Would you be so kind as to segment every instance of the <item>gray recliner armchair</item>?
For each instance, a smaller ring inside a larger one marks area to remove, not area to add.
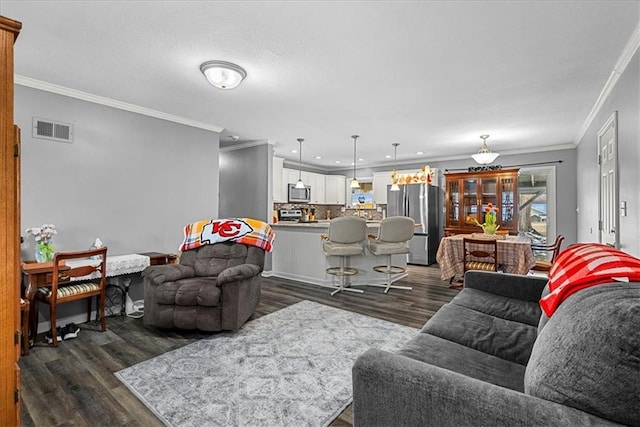
[[[236,330],[252,316],[259,302],[261,289],[261,272],[263,271],[265,254],[263,249],[253,246],[230,242],[224,242],[185,251],[181,254],[178,264],[147,267],[142,273],[144,285],[144,325],[149,326],[207,331]]]

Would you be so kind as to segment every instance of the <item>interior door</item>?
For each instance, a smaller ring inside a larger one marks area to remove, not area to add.
[[[0,16],[0,201],[0,285],[0,426],[20,425],[20,372],[17,362],[19,358],[20,317],[19,308],[20,256],[20,238],[19,201],[20,187],[19,176],[20,156],[19,134],[14,122],[13,46],[21,27],[19,22]]]
[[[618,198],[617,159],[617,112],[614,113],[601,129],[598,133],[599,169],[599,241],[604,244],[614,247],[619,248],[619,235]]]

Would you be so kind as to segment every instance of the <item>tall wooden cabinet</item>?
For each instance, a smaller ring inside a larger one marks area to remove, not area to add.
[[[14,124],[14,71],[13,66],[14,44],[21,28],[19,22],[0,16],[0,201],[0,300],[0,426],[20,425],[20,371],[17,363],[20,353],[20,324],[19,320],[20,272],[19,181],[20,151],[17,128]]]
[[[507,230],[511,234],[517,234],[518,220],[517,192],[518,182],[518,169],[503,169],[505,170],[457,173],[451,173],[445,174],[445,235],[460,234],[465,234],[482,231],[475,223],[474,220],[484,224],[485,210],[489,203],[498,207],[497,222],[500,226],[500,230]]]

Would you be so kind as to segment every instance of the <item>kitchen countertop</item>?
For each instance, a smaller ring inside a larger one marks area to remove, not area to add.
[[[323,252],[323,243],[322,234],[328,234],[330,220],[323,219],[313,223],[302,223],[281,221],[272,225],[276,236],[273,246],[271,267],[263,272],[263,276],[274,276],[305,283],[318,285],[334,289],[337,282],[337,277],[326,273],[327,268],[340,266],[340,257],[334,256],[326,256]],[[349,257],[349,265],[358,269],[358,274],[347,278],[352,286],[367,286],[371,284],[386,284],[386,275],[377,272],[372,268],[385,262],[387,258],[375,256],[366,249],[366,243],[363,243],[364,251],[360,254]],[[367,223],[367,234],[374,235],[378,233],[381,221],[372,221]],[[405,254],[392,255],[392,265],[406,266],[407,258]],[[394,281],[406,276],[406,272],[392,276]]]
[[[319,220],[316,222],[305,222],[285,221],[281,221],[274,224],[269,224],[273,227],[303,228],[322,229],[328,228],[331,220]],[[380,221],[370,220],[372,221],[367,220],[367,228],[379,228],[380,224]]]

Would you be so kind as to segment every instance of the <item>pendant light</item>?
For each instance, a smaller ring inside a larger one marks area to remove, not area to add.
[[[305,184],[303,182],[301,178],[301,168],[302,148],[302,142],[305,140],[302,138],[298,138],[297,140],[299,143],[299,178],[294,188],[301,189],[305,188]]]
[[[353,178],[350,184],[350,188],[354,189],[355,188],[360,188],[359,182],[358,181],[356,177],[356,160],[357,162],[356,153],[356,146],[357,138],[359,138],[359,135],[352,135],[351,137],[353,138],[354,144],[354,149],[353,170]]]
[[[399,144],[400,143],[392,143],[392,144],[394,148],[394,168],[392,174],[392,178],[393,182],[390,191],[399,191],[400,189],[399,185],[397,183],[396,171],[397,157],[397,148]]]
[[[478,164],[485,165],[492,163],[499,155],[499,153],[491,152],[488,148],[486,141],[489,137],[489,135],[481,135],[480,138],[483,139],[483,144],[479,152],[471,156]]]

